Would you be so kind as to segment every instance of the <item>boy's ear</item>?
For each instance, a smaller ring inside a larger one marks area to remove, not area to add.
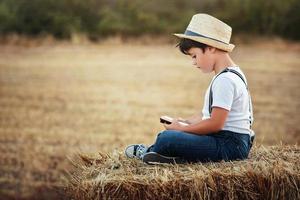
[[[207,49],[210,53],[214,53],[218,50],[214,47],[208,46]]]

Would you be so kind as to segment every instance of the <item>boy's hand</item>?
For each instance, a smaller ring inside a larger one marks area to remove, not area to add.
[[[180,117],[176,119],[180,122],[181,122],[189,124],[189,122],[187,120]]]
[[[182,125],[178,119],[174,119],[171,124],[164,124],[164,126],[166,129],[167,130],[177,130],[182,131],[184,126],[186,125]]]

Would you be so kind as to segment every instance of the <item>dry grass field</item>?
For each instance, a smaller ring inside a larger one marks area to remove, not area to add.
[[[134,43],[105,42],[101,44],[87,44],[81,45],[62,43],[29,46],[19,45],[0,45],[0,196],[2,200],[11,197],[18,199],[56,199],[58,194],[62,199],[67,197],[82,199],[138,198],[154,199],[163,194],[162,199],[179,198],[182,193],[187,198],[226,198],[231,199],[239,197],[244,193],[247,199],[254,199],[260,196],[249,191],[245,193],[247,188],[253,188],[253,181],[261,180],[258,187],[263,194],[270,192],[269,196],[262,196],[271,199],[283,197],[299,197],[299,169],[300,151],[298,146],[300,139],[299,117],[300,105],[300,45],[278,40],[273,40],[241,45],[232,53],[233,58],[241,67],[247,75],[254,104],[254,129],[257,135],[255,146],[248,161],[230,163],[177,166],[147,166],[135,161],[128,161],[120,153],[128,144],[137,143],[151,144],[162,127],[158,116],[165,115],[185,117],[201,111],[204,93],[212,76],[203,74],[191,65],[190,58],[180,54],[174,45],[157,43],[149,45]],[[242,182],[246,187],[237,186],[236,182]],[[202,188],[199,192],[191,191],[197,187]],[[145,189],[153,189],[148,193]]]

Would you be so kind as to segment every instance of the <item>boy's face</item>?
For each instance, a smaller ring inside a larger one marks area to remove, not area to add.
[[[192,60],[192,64],[196,66],[197,68],[201,69],[203,73],[209,73],[213,71],[214,62],[213,51],[211,47],[207,47],[204,52],[203,52],[201,48],[191,47],[193,48],[189,49],[188,54],[191,56]]]

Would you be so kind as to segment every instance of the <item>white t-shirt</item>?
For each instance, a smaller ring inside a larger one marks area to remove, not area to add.
[[[250,127],[250,123],[249,116],[252,116],[252,120],[253,122],[253,117],[251,113],[252,109],[251,99],[245,84],[239,76],[231,72],[226,72],[219,75],[219,76],[215,75],[212,80],[206,92],[204,104],[202,112],[202,120],[210,118],[209,109],[209,98],[210,88],[213,81],[212,91],[213,95],[213,100],[212,107],[220,107],[225,109],[229,111],[228,116],[222,129],[232,131],[237,133],[254,135],[254,133]],[[229,69],[233,69],[241,74],[246,82],[247,84],[247,81],[244,74],[239,67],[228,67]],[[249,103],[249,97],[250,99],[250,105]],[[249,105],[251,108],[249,111]]]

